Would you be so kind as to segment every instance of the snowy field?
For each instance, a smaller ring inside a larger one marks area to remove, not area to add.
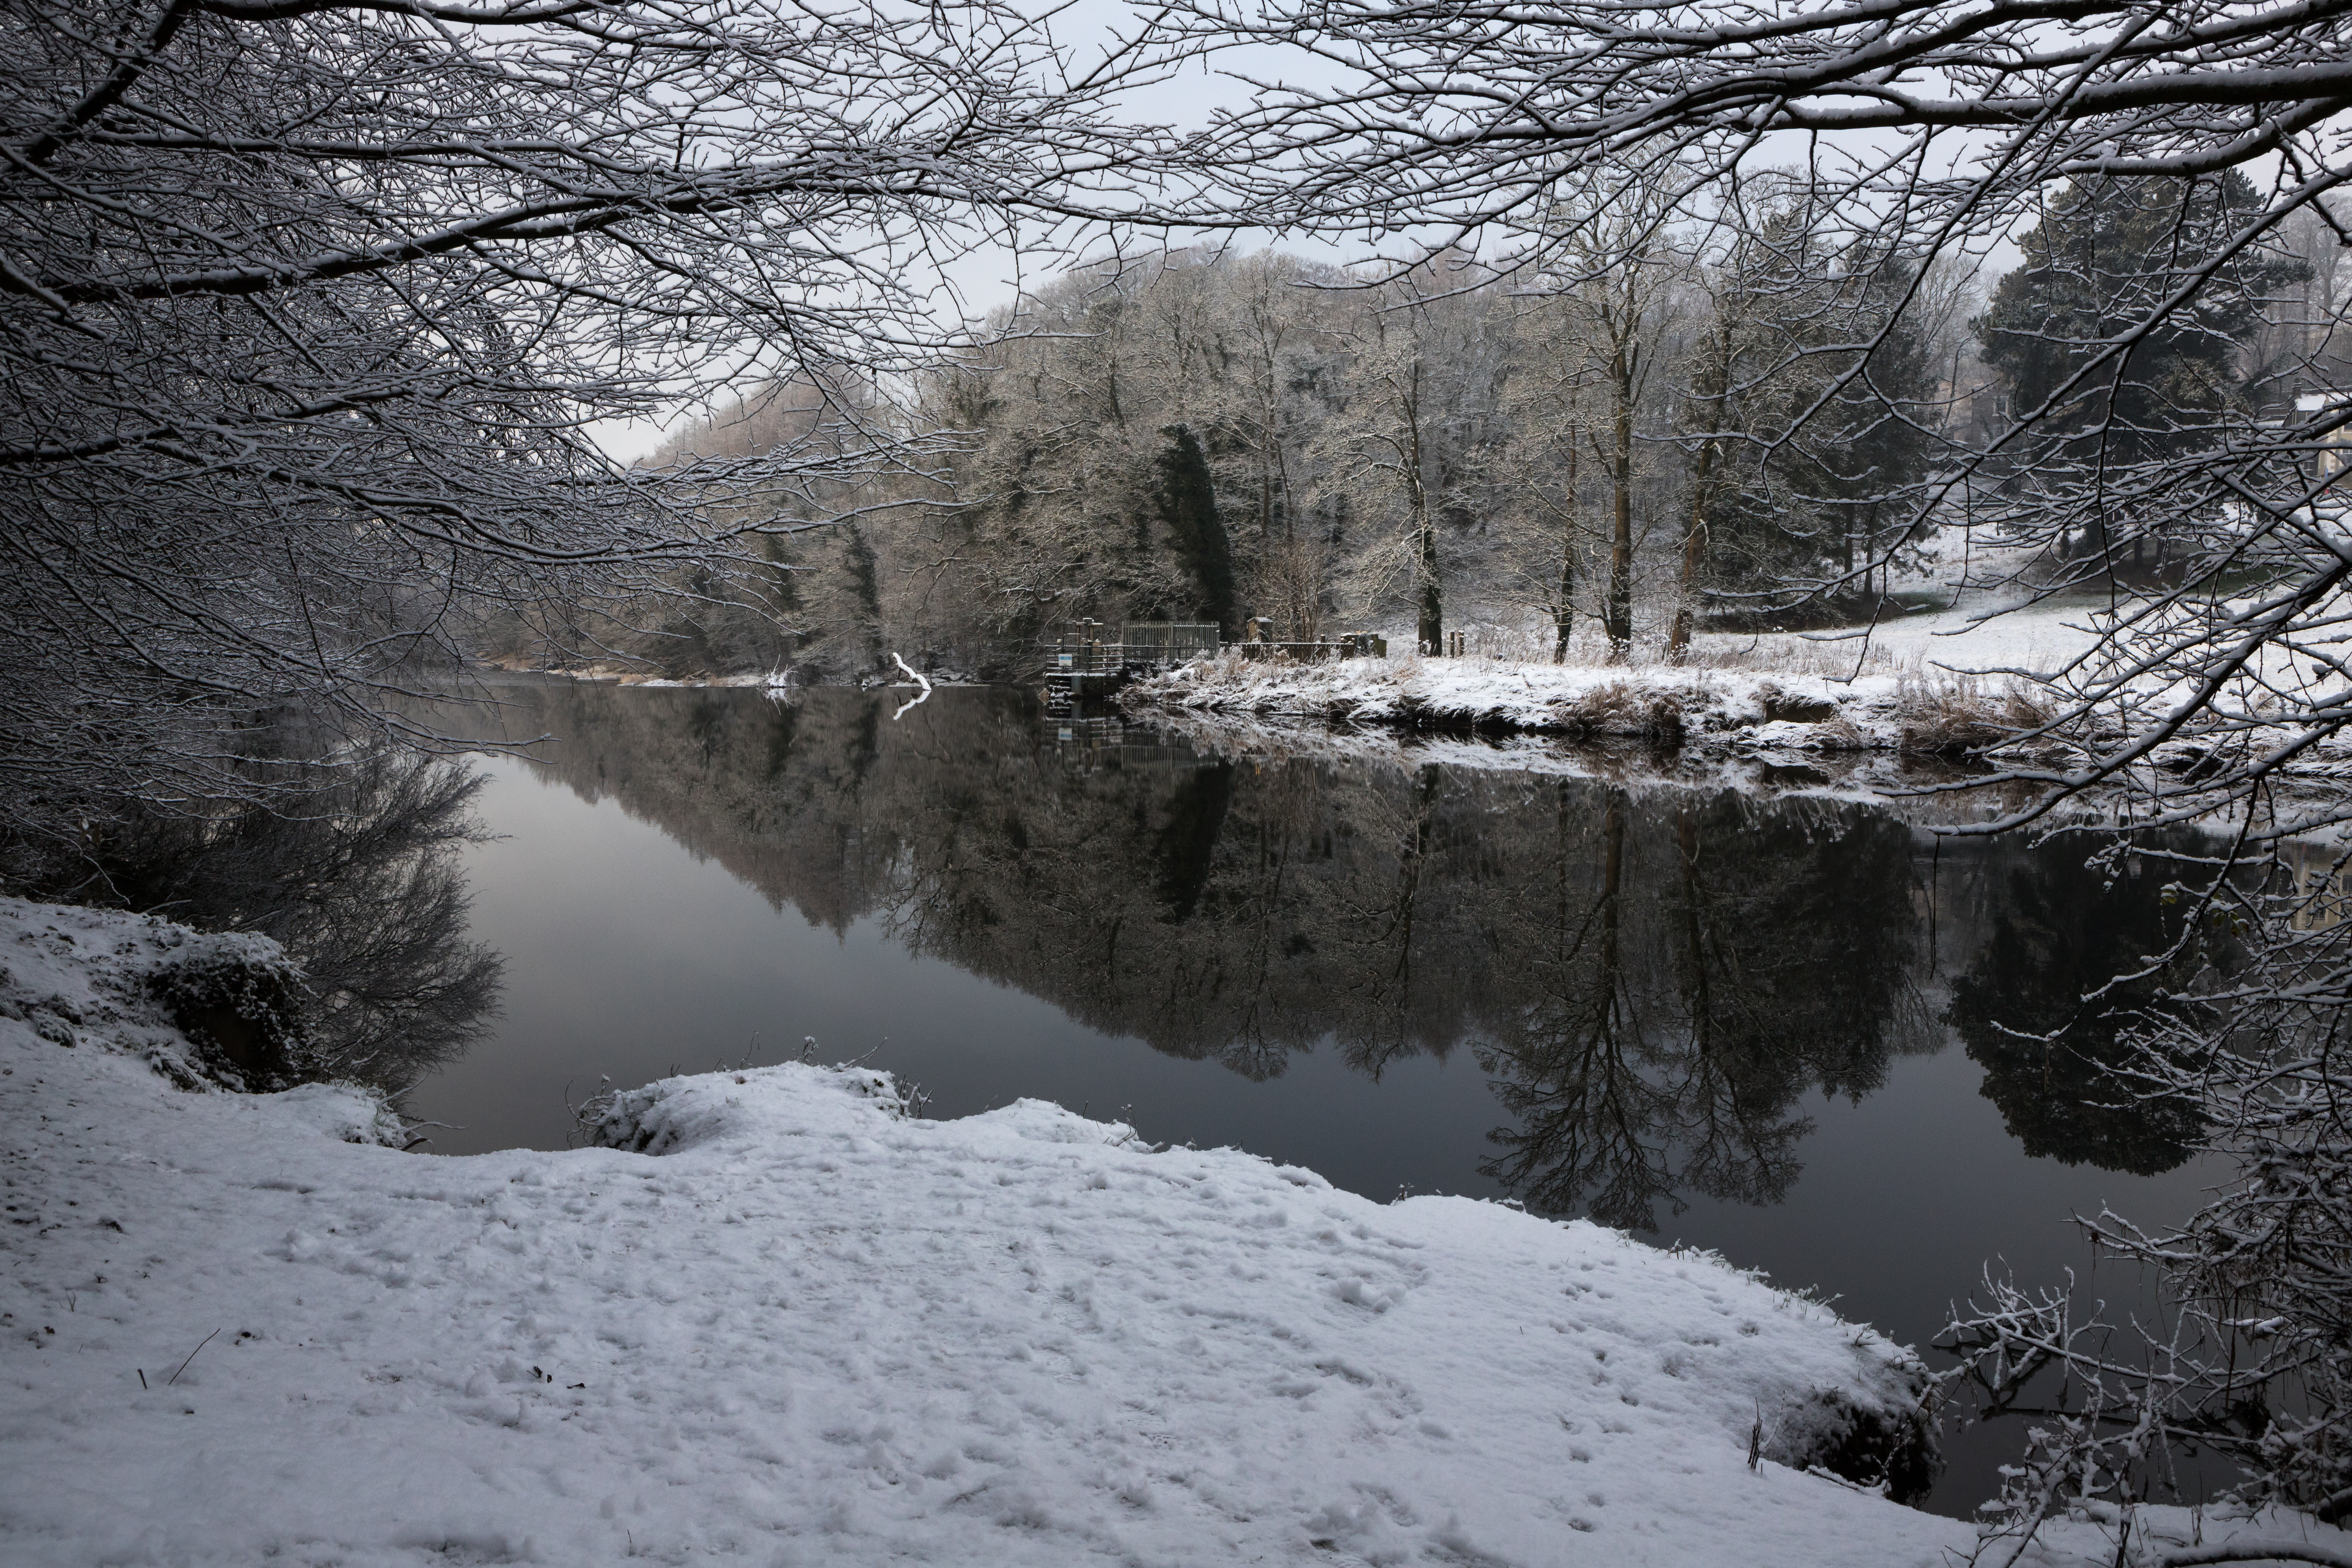
[[[1570,664],[1489,656],[1342,660],[1314,664],[1248,660],[1229,653],[1129,686],[1121,700],[1138,714],[1218,714],[1586,737],[1643,737],[1762,754],[1890,752],[1913,749],[1955,701],[1996,709],[2021,685],[2012,671],[2053,669],[2091,645],[2081,607],[2048,602],[1987,617],[1994,605],[1974,597],[1953,610],[1909,615],[1853,634],[1703,635],[1685,665],[1603,663],[1605,647],[1580,643]]]
[[[0,1320],[0,1559],[13,1564],[800,1563],[1942,1564],[1967,1554],[1973,1530],[1797,1467],[1861,1420],[1901,1430],[1921,1383],[1916,1363],[1873,1334],[1711,1259],[1461,1198],[1378,1205],[1237,1151],[1149,1150],[1128,1131],[1034,1101],[947,1123],[908,1116],[884,1074],[802,1065],[668,1079],[606,1103],[600,1148],[446,1159],[400,1152],[367,1096],[319,1085],[268,1097],[179,1090],[158,1069],[192,1059],[147,982],[204,942],[160,922],[0,900],[0,1115],[5,1115],[6,1262]],[[2064,1524],[2028,1563],[2113,1562],[2102,1531]]]

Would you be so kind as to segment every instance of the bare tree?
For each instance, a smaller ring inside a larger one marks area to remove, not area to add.
[[[636,587],[676,588],[675,567],[708,564],[716,595],[759,533],[902,499],[858,487],[934,466],[941,449],[865,395],[919,363],[940,257],[1025,216],[1052,221],[1091,205],[1102,182],[1150,150],[1148,132],[1107,132],[1104,103],[1136,61],[1115,50],[1088,73],[1066,68],[1045,31],[1008,6],[803,8],[762,0],[33,0],[11,8],[0,105],[0,821],[11,834],[66,835],[108,798],[184,799],[251,786],[224,762],[278,708],[324,708],[358,728],[411,729],[371,699],[464,653],[483,605],[593,601]],[[641,472],[610,459],[593,437],[608,421],[654,418],[732,384],[781,377],[825,393],[823,416],[757,456]],[[719,518],[698,504],[713,485],[777,503]]]
[[[1552,662],[1567,662],[1584,582],[1591,575],[1600,531],[1592,523],[1591,467],[1581,459],[1598,416],[1592,366],[1570,313],[1539,302],[1522,315],[1513,374],[1505,390],[1503,437],[1488,458],[1486,499],[1503,540],[1507,597],[1528,605],[1552,630]]]
[[[1647,184],[1636,202],[1600,226],[1577,225],[1553,251],[1545,281],[1569,322],[1568,336],[1582,363],[1582,381],[1598,389],[1601,416],[1586,427],[1587,445],[1608,487],[1607,577],[1600,613],[1613,662],[1625,662],[1633,652],[1635,554],[1645,527],[1636,528],[1639,424],[1654,394],[1666,320],[1677,308],[1692,259],[1664,227],[1679,193],[1673,184]]]
[[[1480,466],[1499,422],[1504,385],[1511,367],[1512,322],[1507,300],[1480,289],[1478,272],[1462,258],[1441,258],[1372,294],[1347,336],[1346,399],[1322,430],[1326,496],[1368,525],[1354,544],[1349,564],[1356,596],[1371,607],[1410,604],[1422,652],[1444,652],[1445,588],[1450,574],[1440,541],[1475,522]]]

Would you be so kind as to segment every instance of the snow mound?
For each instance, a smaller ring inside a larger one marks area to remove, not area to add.
[[[11,997],[38,993],[84,1015],[72,1045],[46,1037],[22,1005],[0,1019],[6,1223],[0,1229],[0,1555],[13,1564],[727,1562],[1923,1564],[1973,1544],[1973,1531],[1801,1468],[1867,1448],[1880,1468],[1916,1437],[1924,1375],[1909,1353],[1717,1259],[1456,1197],[1379,1205],[1240,1152],[1152,1149],[1132,1132],[1033,1100],[951,1122],[922,1120],[885,1073],[799,1065],[675,1079],[605,1099],[593,1148],[444,1160],[350,1141],[369,1102],[324,1085],[265,1096],[176,1092],[143,1062],[160,1025],[138,976],[190,939],[122,918],[3,903]]]
[[[300,1024],[305,983],[276,942],[250,933],[201,933],[152,917],[0,899],[0,1019],[21,1023],[40,1037],[65,1047],[92,1043],[136,1055],[184,1089],[244,1090],[289,1088],[320,1075]],[[401,1124],[364,1090],[346,1087],[310,1097],[320,1104],[331,1100],[361,1121],[366,1140],[397,1142]]]

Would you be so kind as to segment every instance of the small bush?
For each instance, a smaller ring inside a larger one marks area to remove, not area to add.
[[[1820,1468],[1857,1485],[1882,1488],[1890,1500],[1909,1505],[1925,1500],[1943,1465],[1929,1403],[1929,1385],[1923,1375],[1914,1374],[1911,1400],[1901,1403],[1864,1403],[1838,1390],[1816,1390],[1775,1412],[1770,1422],[1772,1458],[1797,1469]]]
[[[284,959],[254,952],[212,952],[166,965],[150,977],[149,987],[197,1050],[197,1063],[206,1076],[226,1087],[247,1092],[274,1092],[325,1076],[301,1021],[308,993],[299,971]]]
[[[1621,680],[1600,686],[1554,707],[1555,722],[1561,732],[1579,739],[1602,736],[1638,737],[1661,746],[1678,746],[1683,741],[1685,728],[1682,702],[1675,696]]]
[[[1979,754],[2044,725],[2050,716],[2042,702],[2014,679],[1999,689],[1989,689],[1974,676],[1960,675],[1940,679],[1905,680],[1897,692],[1898,748],[1906,754],[1955,757]]]

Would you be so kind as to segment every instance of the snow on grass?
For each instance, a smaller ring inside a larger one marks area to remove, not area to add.
[[[317,1085],[269,1097],[174,1090],[140,1055],[171,1035],[144,977],[191,938],[153,921],[0,900],[0,1118],[5,1118],[5,1271],[0,1274],[0,1556],[12,1564],[751,1562],[1930,1564],[1974,1542],[1969,1529],[1779,1462],[1825,1450],[1857,1415],[1902,1427],[1921,1382],[1905,1352],[1717,1260],[1456,1197],[1378,1205],[1236,1151],[1149,1150],[1128,1131],[1033,1100],[952,1122],[910,1117],[886,1074],[796,1065],[670,1079],[604,1101],[602,1148],[441,1159],[382,1147],[376,1105],[358,1091]],[[1752,1470],[1747,1447],[1760,1415],[1766,1452]],[[36,1026],[72,1016],[70,1045]]]
[[[1949,751],[1958,747],[1941,734],[1928,737],[1916,722],[1924,712],[1968,706],[1995,715],[2009,702],[2010,688],[1961,677],[1865,676],[1843,682],[1820,675],[1662,666],[1627,667],[1524,664],[1461,658],[1349,659],[1313,663],[1247,659],[1229,654],[1136,682],[1121,694],[1122,704],[1139,712],[1245,714],[1440,730],[1534,732],[1583,738],[1622,737],[1766,752]]]
[[[1138,714],[1244,716],[1444,731],[1633,739],[1766,758],[1875,752],[1957,758],[2042,723],[2048,703],[2032,681],[2013,672],[2055,669],[2092,643],[2080,608],[2051,601],[1984,620],[1990,605],[1973,599],[1957,609],[1904,616],[1853,634],[1706,635],[1696,640],[1687,663],[1602,663],[1598,644],[1580,663],[1495,657],[1364,658],[1310,663],[1251,659],[1232,652],[1129,685],[1120,700]]]

